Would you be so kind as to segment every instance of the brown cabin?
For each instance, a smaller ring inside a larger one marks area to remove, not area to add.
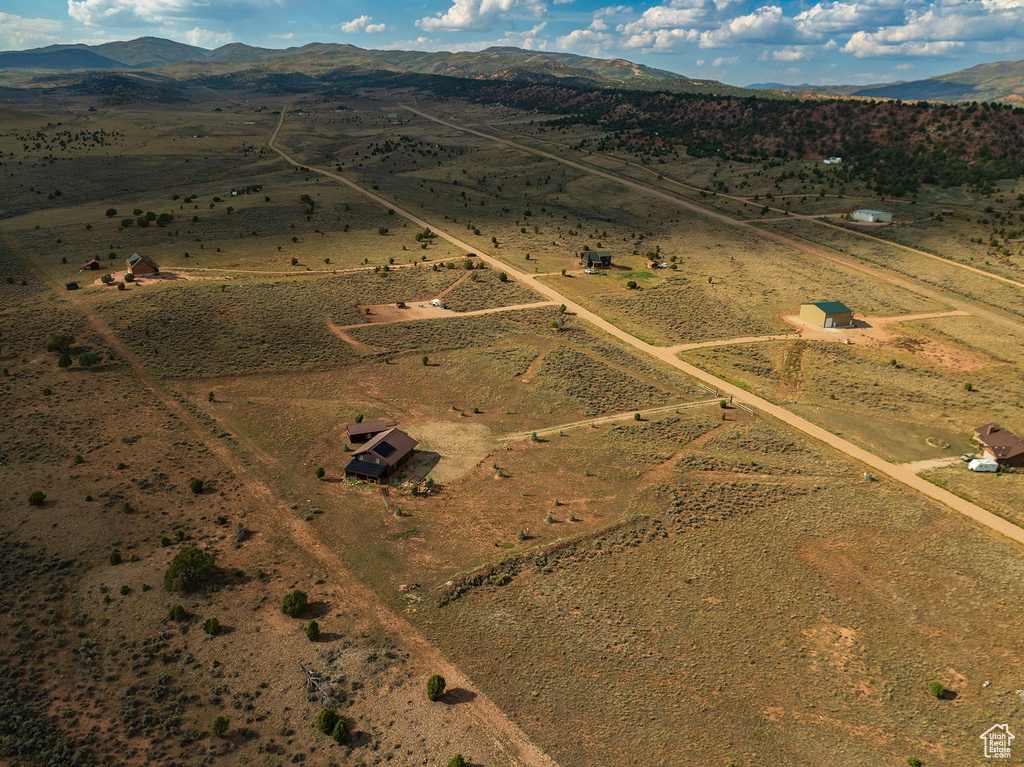
[[[127,260],[128,272],[129,270],[134,276],[158,274],[159,269],[155,261],[147,257],[134,253],[132,257]]]
[[[345,469],[345,476],[381,485],[390,484],[390,478],[408,463],[418,442],[400,430],[393,428],[379,434],[351,454],[351,460]]]
[[[346,433],[350,442],[366,442],[381,433],[388,430],[387,423],[383,420],[377,420],[349,424],[346,428]]]
[[[94,258],[82,264],[80,268],[82,270],[98,271],[101,267],[101,264],[99,260]]]
[[[990,423],[975,430],[974,437],[978,443],[983,456],[995,461],[1002,466],[1024,467],[1024,440],[995,423]]]

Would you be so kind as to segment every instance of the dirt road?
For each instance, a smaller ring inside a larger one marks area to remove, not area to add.
[[[877,268],[839,256],[825,250],[778,233],[769,231],[681,198],[675,195],[620,176],[612,172],[602,170],[538,149],[444,120],[406,105],[399,106],[426,119],[452,129],[468,133],[517,150],[545,158],[593,175],[609,180],[645,195],[663,200],[710,219],[751,232],[760,237],[815,256],[910,291],[971,314],[992,323],[1003,325],[1024,333],[1024,323],[995,311],[944,294],[924,286],[915,281],[887,273]],[[955,263],[921,251],[921,253],[951,264]],[[1005,282],[1006,278],[997,278]]]
[[[786,209],[769,206],[770,211],[782,214],[777,218],[742,219],[740,223],[760,223],[798,219],[841,230],[847,233],[884,243],[897,248],[941,262],[953,267],[961,269],[1017,287],[1024,288],[1024,283],[919,249],[869,234],[865,232],[837,225],[825,220],[822,214],[805,215],[792,213]],[[664,174],[664,169],[653,169],[636,162],[595,151],[595,155],[616,163],[632,167],[678,187],[698,193],[705,193],[705,189],[676,180]],[[743,204],[760,204],[764,202],[721,192],[714,192],[715,196]],[[530,137],[533,141],[538,141],[572,151],[572,147],[545,139]],[[802,194],[776,195],[775,199],[793,198],[807,196]],[[437,119],[404,105],[399,105],[420,115],[436,121]],[[539,151],[525,145],[514,142],[506,142],[529,151]],[[515,136],[515,134],[496,126],[487,127]],[[460,130],[474,131],[463,127],[448,124]],[[888,224],[867,224],[867,226],[884,227]],[[825,214],[826,216],[835,218],[843,214]],[[824,195],[831,198],[840,198],[842,195]],[[491,135],[492,140],[505,141]],[[894,200],[898,202],[914,202],[909,200]]]
[[[679,359],[667,348],[653,346],[631,335],[564,296],[550,286],[440,229],[379,195],[334,172],[310,167],[298,162],[276,146],[275,141],[288,110],[282,110],[281,119],[269,142],[270,147],[291,164],[333,179],[395,211],[420,227],[427,228],[467,252],[474,252],[493,267],[526,284],[542,295],[565,305],[568,310],[606,333],[720,391],[750,405],[869,467],[872,471],[890,478],[949,508],[958,511],[977,523],[1024,545],[1024,528],[1019,527],[974,504],[928,482],[906,467],[891,463],[787,410]],[[556,156],[440,120],[417,110],[405,107],[410,111],[456,130],[464,130],[484,138],[548,157],[557,161],[606,178],[646,194],[657,196],[694,211],[736,226],[747,226],[727,217],[630,181],[565,160]],[[872,274],[880,279],[897,280],[810,247],[750,226],[751,230],[785,244]],[[907,283],[915,292],[920,292],[918,286]]]
[[[646,417],[675,412],[680,410],[720,405],[721,398],[715,398],[706,400],[663,406],[593,418],[588,420],[572,422],[556,426],[530,431],[510,433],[500,437],[499,442],[523,441],[531,438],[535,434],[539,438],[555,435],[565,430],[636,420],[635,416],[638,412],[642,417]]]
[[[473,693],[472,700],[450,709],[458,719],[460,730],[484,733],[502,764],[518,767],[557,767],[557,763],[538,747],[488,698],[409,623],[389,610],[375,593],[356,578],[334,551],[320,543],[297,516],[217,438],[199,424],[183,405],[164,389],[135,355],[81,296],[69,293],[25,259],[20,259],[39,280],[81,311],[92,327],[129,367],[141,383],[225,466],[233,472],[245,488],[245,493],[259,502],[254,505],[263,512],[251,515],[254,526],[288,535],[298,546],[319,561],[332,576],[332,580],[344,589],[348,608],[365,615],[374,615],[387,632],[409,648],[418,673],[441,673],[450,688],[461,688]],[[0,235],[15,254],[21,253],[16,243],[3,231]]]

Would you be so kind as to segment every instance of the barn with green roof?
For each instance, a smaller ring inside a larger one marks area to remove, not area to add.
[[[853,312],[844,304],[838,301],[822,301],[819,302],[801,304],[799,316],[802,321],[824,328],[844,328],[853,326]]]

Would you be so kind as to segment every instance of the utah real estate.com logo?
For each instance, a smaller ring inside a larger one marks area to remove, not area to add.
[[[1009,759],[1011,755],[1011,743],[1015,736],[1011,733],[1007,724],[998,724],[993,726],[979,736],[984,741],[984,757],[995,759]]]

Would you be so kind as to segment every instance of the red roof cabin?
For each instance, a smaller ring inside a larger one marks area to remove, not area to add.
[[[134,253],[132,257],[127,260],[128,269],[134,276],[158,274],[159,269],[155,261],[147,257]]]
[[[382,420],[375,420],[349,424],[346,428],[346,433],[350,442],[366,442],[381,433],[388,430],[386,421]]]
[[[350,462],[345,469],[345,476],[372,483],[384,485],[390,484],[390,478],[408,463],[418,442],[402,431],[392,428],[379,434],[357,450],[352,453]]]
[[[983,456],[995,461],[1001,466],[1024,467],[1024,440],[995,423],[990,423],[975,430],[974,437],[978,443]]]
[[[95,258],[82,264],[80,268],[83,270],[98,271],[101,267],[101,262]]]

